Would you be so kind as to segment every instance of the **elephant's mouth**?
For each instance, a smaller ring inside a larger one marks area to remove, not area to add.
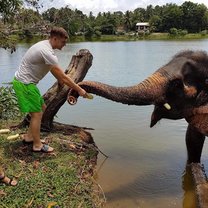
[[[184,109],[181,107],[176,106],[173,104],[166,103],[164,104],[155,105],[154,109],[152,113],[151,118],[150,127],[152,127],[157,124],[157,122],[164,118],[167,119],[177,120],[180,119],[184,118]]]
[[[164,100],[159,103],[155,103],[155,107],[151,117],[151,120],[150,127],[153,127],[157,122],[163,118],[175,120],[181,119],[185,117],[184,113],[186,110],[187,107],[188,109],[191,105],[193,107],[195,104],[195,99],[197,95],[197,88],[194,86],[189,86],[184,84],[182,79],[180,78],[176,78],[169,82],[167,86],[166,85]]]

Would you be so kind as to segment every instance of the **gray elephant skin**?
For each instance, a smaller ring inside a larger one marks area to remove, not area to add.
[[[145,80],[134,86],[121,87],[113,86],[99,82],[91,81],[83,81],[79,83],[80,86],[90,93],[103,97],[112,101],[130,105],[154,105],[154,109],[151,118],[150,127],[153,127],[157,122],[163,118],[176,120],[184,118],[188,123],[186,134],[186,143],[188,156],[187,161],[189,163],[196,162],[200,162],[205,138],[208,134],[208,54],[204,51],[196,51],[186,50],[175,55],[168,63],[157,70]],[[74,91],[70,91],[69,94],[76,101],[79,95]],[[71,101],[69,98],[68,100],[69,104]]]

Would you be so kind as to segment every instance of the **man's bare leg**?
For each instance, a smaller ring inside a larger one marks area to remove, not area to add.
[[[43,113],[41,112],[32,112],[31,114],[31,118],[30,122],[29,131],[31,131],[31,133],[33,140],[33,151],[39,151],[43,148],[45,144],[42,144],[40,138],[40,133],[41,121]],[[54,148],[47,146],[47,151],[45,152],[52,152]]]
[[[30,124],[28,130],[26,134],[23,134],[22,139],[26,142],[33,142],[33,139],[31,126]],[[45,111],[46,107],[46,106],[44,103],[42,106],[42,113]],[[44,139],[41,139],[41,142],[44,143],[45,143]]]

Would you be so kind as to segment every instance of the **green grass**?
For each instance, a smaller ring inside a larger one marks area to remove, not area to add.
[[[45,135],[51,143],[49,144],[55,148],[54,154],[36,153],[32,153],[32,146],[24,146],[20,139],[12,140],[7,140],[8,134],[0,134],[0,156],[3,167],[7,175],[11,177],[16,177],[18,181],[18,185],[15,187],[0,184],[0,208],[19,208],[48,208],[51,202],[56,202],[56,207],[67,208],[85,208],[102,207],[103,203],[103,200],[100,195],[101,191],[94,181],[93,176],[94,166],[96,162],[96,158],[97,152],[92,148],[86,148],[73,150],[68,142],[60,142],[63,138],[63,141],[78,142],[73,139],[79,137],[76,134],[74,137],[64,136],[60,134],[53,134]],[[9,134],[21,133],[19,132],[23,130],[17,130]],[[7,126],[0,124],[0,129]]]
[[[208,38],[208,34],[206,35],[204,35],[197,33],[196,34],[190,33],[186,35],[182,36],[179,35],[175,36],[171,36],[167,33],[152,33],[149,35],[142,36],[130,35],[103,35],[100,37],[94,37],[86,39],[82,36],[72,37],[74,38],[70,39],[70,42],[75,42],[94,41],[98,41],[102,42],[113,41],[130,41],[149,40],[185,40],[204,39]]]
[[[131,41],[148,40],[183,40],[200,39],[204,39],[208,38],[208,35],[194,34],[191,33],[184,36],[176,35],[178,36],[171,36],[167,33],[151,33],[150,35],[142,36],[137,36],[131,35],[133,36],[128,35],[112,36],[102,36],[101,39],[103,41]]]
[[[182,36],[179,35],[175,36],[171,36],[167,33],[152,33],[149,35],[142,36],[130,35],[101,35],[100,37],[96,37],[86,38],[83,36],[77,36],[71,37],[69,41],[70,43],[83,42],[93,41],[94,42],[101,42],[120,41],[131,41],[150,40],[181,40],[185,41],[187,40],[202,39],[206,39],[208,38],[208,34],[204,35],[203,35],[199,33],[190,33],[186,35]],[[44,39],[40,37],[36,37],[28,40],[23,39],[22,41],[19,41],[19,43],[26,43],[24,42],[30,43],[34,43],[38,41]]]

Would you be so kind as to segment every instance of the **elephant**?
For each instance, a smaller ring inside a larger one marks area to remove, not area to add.
[[[155,105],[151,117],[150,127],[152,127],[162,118],[175,120],[184,118],[188,123],[185,139],[186,139],[187,155],[187,163],[200,163],[201,159],[201,155],[205,138],[208,134],[208,54],[204,51],[183,50],[178,53],[166,64],[158,69],[150,76],[138,84],[133,86],[121,87],[113,86],[99,82],[93,81],[83,81],[78,84],[88,92],[105,98],[117,102],[129,105]],[[71,90],[68,95],[68,102],[71,104],[76,104],[78,97],[77,91]]]

